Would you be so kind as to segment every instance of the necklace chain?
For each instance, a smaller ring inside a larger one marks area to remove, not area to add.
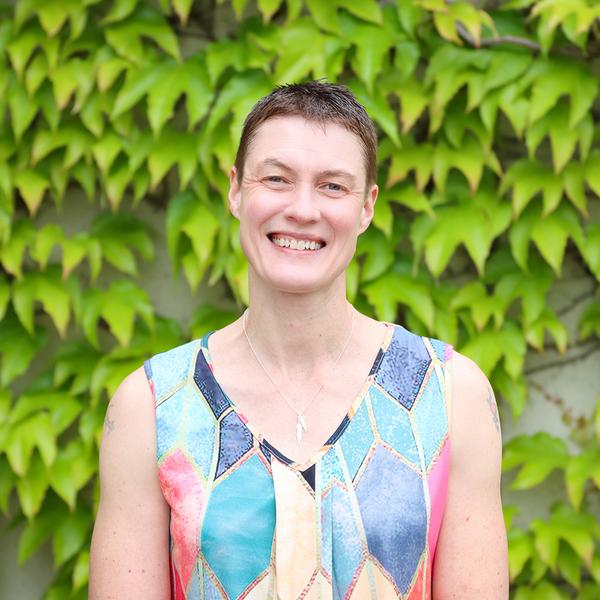
[[[300,412],[295,408],[286,395],[264,365],[254,348],[246,329],[248,310],[247,308],[242,319],[243,331],[251,351],[262,369],[288,406],[296,415],[296,434],[298,445],[301,442],[304,431],[308,431],[304,415],[319,395],[326,382],[322,382],[306,406]],[[354,308],[352,312],[350,332],[345,342],[341,351],[330,369],[334,370],[349,345],[354,330],[355,312]]]

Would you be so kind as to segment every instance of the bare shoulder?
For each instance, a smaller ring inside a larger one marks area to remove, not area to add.
[[[107,409],[102,432],[102,441],[101,450],[109,450],[115,441],[123,450],[123,445],[127,446],[143,440],[147,442],[154,438],[154,398],[143,367],[140,367],[128,375],[121,383],[111,399]]]
[[[486,376],[474,361],[458,352],[454,352],[452,362],[452,413],[451,438],[454,456],[458,461],[463,455],[474,468],[479,463],[481,468],[499,480],[499,465],[501,458],[502,446],[500,421],[496,402],[492,388]]]

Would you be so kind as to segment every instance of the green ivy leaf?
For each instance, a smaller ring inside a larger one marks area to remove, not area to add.
[[[363,84],[355,80],[349,83],[350,88],[354,93],[360,103],[364,106],[368,113],[391,139],[398,148],[401,145],[398,133],[397,121],[396,116],[390,107],[385,97],[376,89],[372,95],[367,91]]]
[[[299,19],[278,33],[278,44],[289,49],[286,53],[280,55],[273,75],[274,83],[282,85],[290,81],[300,80],[309,76],[315,79],[327,76],[325,60],[326,56],[326,46],[328,39],[340,43],[338,39],[322,34],[309,19]]]
[[[483,330],[493,315],[496,326],[501,326],[507,308],[507,304],[500,296],[492,295],[488,295],[487,291],[483,283],[479,281],[472,281],[461,288],[457,293],[452,301],[450,306],[454,310],[466,307],[470,308],[472,316],[476,326],[479,331]]]
[[[262,15],[265,22],[269,22],[282,3],[283,0],[257,0],[257,5],[259,10]]]
[[[15,174],[15,185],[19,191],[31,215],[35,216],[40,205],[49,186],[48,179],[36,169],[25,169]]]
[[[600,488],[600,450],[595,447],[578,455],[571,457],[565,471],[565,481],[570,500],[576,510],[580,508],[584,493],[584,488],[588,479],[592,479],[598,488]]]
[[[507,172],[501,187],[502,192],[511,187],[513,188],[513,206],[514,214],[518,217],[536,195],[541,192],[543,194],[544,214],[549,214],[555,210],[559,204],[562,197],[562,181],[560,177],[552,172],[549,168],[538,162],[524,159],[514,163]]]
[[[563,179],[566,195],[576,208],[581,212],[586,219],[589,215],[587,207],[587,200],[584,188],[585,174],[585,167],[581,164],[570,162],[565,168],[563,172]]]
[[[189,214],[187,219],[181,227],[181,231],[186,234],[191,241],[195,254],[201,264],[206,264],[211,255],[215,238],[219,228],[219,223],[208,208],[198,201],[194,211]]]
[[[475,263],[481,274],[493,240],[497,233],[485,212],[477,208],[478,200],[485,198],[487,192],[483,190],[475,195],[472,203],[465,202],[457,205],[439,208],[435,214],[435,220],[425,215],[418,217],[411,231],[411,238],[418,254],[423,244],[425,248],[425,259],[428,267],[432,274],[437,277],[443,272],[459,244],[464,244],[469,254]],[[510,218],[506,206],[496,204],[500,216],[505,213],[499,227],[504,228]],[[422,242],[418,239],[419,228],[427,224],[426,234]]]
[[[563,205],[560,209],[548,216],[535,222],[531,230],[531,238],[538,248],[543,257],[554,270],[557,275],[560,275],[563,257],[569,236],[575,236],[580,229],[575,215],[569,211],[567,207]]]
[[[569,545],[562,543],[559,547],[559,551],[557,559],[557,564],[561,574],[571,585],[577,589],[581,589],[581,577],[582,561],[580,557],[573,551]]]
[[[72,583],[74,591],[76,591],[80,589],[88,583],[90,554],[88,550],[84,549],[79,554],[73,568]],[[177,0],[174,1],[177,3]],[[181,3],[181,0],[178,1]]]
[[[9,283],[5,280],[3,276],[0,276],[0,322],[5,314],[10,298],[10,291],[11,289]]]
[[[160,82],[171,65],[169,61],[158,62],[150,60],[145,62],[143,67],[138,70],[133,68],[128,70],[125,82],[119,91],[115,100],[111,116],[113,119],[124,114],[140,101],[148,92],[152,88]]]
[[[211,304],[203,304],[194,311],[189,326],[191,334],[194,338],[198,338],[208,332],[217,330],[227,325],[240,316],[239,311],[234,309],[226,309],[219,306],[215,306]]]
[[[99,362],[93,374],[90,390],[91,396],[95,403],[101,398],[103,392],[109,397],[113,396],[123,379],[133,371],[139,367],[144,357],[131,355],[126,358],[121,357],[117,359],[114,355],[109,357],[103,357]],[[120,349],[129,350],[129,347]]]
[[[537,485],[544,481],[553,470],[566,468],[569,461],[568,451],[565,443],[562,439],[554,437],[545,432],[539,432],[531,436],[527,435],[517,436],[508,442],[504,449],[503,462],[502,467],[504,471],[520,466],[520,470],[517,476],[511,484],[511,489],[528,489]]]
[[[76,280],[71,279],[66,287],[58,268],[52,268],[45,272],[29,272],[22,279],[15,282],[13,289],[13,303],[17,316],[30,335],[34,335],[34,305],[36,301],[41,302],[46,313],[50,315],[61,337],[65,335],[70,313],[72,295],[77,293],[74,287]]]
[[[510,581],[513,583],[523,570],[524,566],[531,558],[535,556],[535,550],[532,535],[517,528],[511,528],[508,533],[508,549],[509,571]]]
[[[16,483],[17,479],[4,455],[0,455],[0,510],[5,514],[3,515],[8,516],[11,493]]]
[[[404,181],[410,171],[414,171],[416,184],[416,188],[420,193],[424,190],[431,176],[433,165],[434,148],[427,143],[416,146],[408,142],[404,148],[394,151],[388,177],[388,186],[391,186],[400,181]]]
[[[562,355],[567,350],[568,336],[568,332],[563,323],[559,321],[555,313],[547,307],[536,321],[527,326],[525,331],[527,342],[540,351],[544,350],[544,342],[545,332],[548,331],[553,338],[557,348]]]
[[[569,128],[574,128],[590,110],[598,91],[598,80],[583,63],[561,57],[552,57],[552,59],[540,60],[537,66],[531,92],[532,96],[531,109],[529,117],[530,123],[534,123],[556,105],[561,95],[568,95],[570,99]]]
[[[560,540],[564,540],[572,548],[588,567],[590,567],[594,550],[594,541],[593,532],[597,532],[597,524],[595,518],[587,512],[576,512],[569,506],[562,504],[558,504],[554,507],[550,519],[546,521],[536,519],[532,522],[531,527],[535,535],[535,545],[543,560],[556,571],[556,566]]]
[[[47,60],[44,54],[37,53],[29,65],[25,73],[25,86],[29,96],[33,96],[39,88],[42,83],[48,78],[49,72]]]
[[[566,600],[567,597],[562,593],[558,587],[548,581],[544,581],[532,587],[519,586],[516,593],[514,600]]]
[[[88,259],[92,281],[96,279],[101,269],[102,253],[101,246],[98,240],[91,238],[87,232],[82,232],[69,239],[63,240],[62,249],[63,278],[66,279],[75,268],[86,258]]]
[[[2,358],[0,377],[1,384],[5,386],[17,377],[26,371],[35,355],[45,346],[47,335],[44,329],[36,329],[34,336],[30,336],[13,313],[9,312],[0,322],[0,354]]]
[[[82,507],[78,507],[75,512],[67,513],[64,519],[58,523],[53,535],[53,550],[55,567],[59,567],[76,554],[86,542],[90,526],[90,517],[86,510]]]
[[[392,266],[395,257],[393,249],[390,245],[384,234],[371,227],[364,232],[359,238],[355,257],[364,257],[360,270],[360,282],[366,282],[374,280],[381,276],[386,270]]]
[[[593,125],[590,117],[586,116],[574,128],[569,125],[567,113],[562,106],[558,105],[544,117],[536,122],[529,128],[526,138],[530,158],[533,158],[540,143],[545,136],[549,135],[552,152],[555,173],[561,172],[572,156],[579,142],[581,156],[585,159],[593,131]]]
[[[117,22],[125,19],[130,16],[138,4],[138,0],[113,0],[112,6],[104,18],[102,23],[108,24]]]
[[[165,128],[154,144],[148,158],[148,170],[150,174],[150,188],[154,189],[172,167],[177,163],[179,174],[179,189],[185,188],[190,181],[195,171],[197,163],[197,138],[195,134],[178,133],[173,129]]]
[[[123,149],[123,143],[121,137],[117,134],[113,132],[107,132],[91,149],[95,160],[103,175],[106,176],[110,168],[119,154]]]
[[[587,159],[585,166],[585,178],[588,185],[594,192],[598,196],[600,197],[600,151],[593,151]]]
[[[94,74],[90,62],[75,58],[58,66],[51,75],[56,103],[59,110],[64,110],[69,103],[74,93],[77,97],[76,106],[81,107],[82,103],[91,91],[94,83]]]
[[[33,241],[35,234],[35,230],[30,220],[22,218],[14,222],[9,239],[0,247],[0,261],[5,269],[11,274],[18,278],[22,277],[22,264],[26,248]]]
[[[383,24],[382,10],[376,0],[362,0],[358,1],[352,0],[336,0],[339,6],[345,9],[357,17],[366,21],[379,25]]]
[[[44,504],[44,509],[27,522],[20,536],[18,552],[18,560],[20,565],[30,558],[34,553],[51,535],[57,522],[63,519],[66,513],[66,507],[57,505],[51,504],[47,506]]]
[[[160,13],[146,5],[138,8],[135,12],[126,19],[108,26],[105,30],[106,40],[119,55],[137,64],[143,64],[145,59],[142,38],[149,38],[153,41],[168,54],[177,60],[181,60],[177,38]]]
[[[73,440],[64,449],[60,449],[50,470],[49,483],[56,492],[66,503],[71,511],[75,510],[76,506],[77,493],[97,471],[97,457],[91,454],[90,448],[86,448],[81,440]]]
[[[400,100],[402,109],[401,111],[402,133],[405,134],[410,130],[426,108],[430,101],[429,95],[420,81],[415,78],[411,78],[402,84],[401,88],[396,92]]]
[[[35,516],[40,510],[48,485],[47,468],[37,454],[32,457],[27,473],[18,480],[16,484],[17,491],[21,508],[24,514],[29,518]]]
[[[505,320],[501,329],[487,329],[472,336],[459,351],[474,360],[486,375],[490,376],[497,364],[502,360],[507,373],[514,379],[520,376],[526,350],[526,343],[522,331],[513,321]]]
[[[512,415],[515,420],[519,418],[523,411],[527,403],[529,396],[527,385],[523,376],[521,375],[514,378],[508,375],[502,367],[494,369],[493,376],[493,385],[494,389],[498,389],[502,395],[503,399],[507,402],[511,409]]]
[[[96,76],[98,89],[101,93],[108,91],[113,85],[118,78],[127,68],[130,64],[124,59],[117,56],[110,56],[108,57],[102,56],[98,61],[96,72]],[[128,72],[128,76],[131,77],[137,71],[133,70]]]
[[[199,121],[207,112],[213,97],[212,87],[210,83],[207,69],[204,62],[200,56],[197,56],[180,65],[175,63],[170,67],[160,81],[149,89],[148,96],[148,118],[155,136],[159,134],[164,124],[172,117],[174,108],[177,101],[182,94],[186,94],[186,105],[188,116],[188,129]]]
[[[91,146],[93,138],[85,129],[77,126],[69,126],[55,131],[43,129],[39,130],[35,138],[32,149],[32,164],[35,164],[54,151],[59,148],[65,148],[64,167],[71,167],[79,161],[88,151]]]
[[[87,338],[94,346],[98,347],[96,327],[99,317],[105,320],[111,332],[117,339],[122,346],[126,347],[130,343],[136,316],[140,316],[151,329],[154,324],[154,313],[146,292],[129,280],[117,280],[112,282],[107,291],[88,289],[83,299],[81,323]]]
[[[57,34],[74,11],[75,12],[79,7],[79,2],[76,0],[65,0],[58,3],[42,3],[38,5],[37,15],[42,26],[49,36],[53,36]]]
[[[430,200],[425,194],[421,193],[412,185],[399,185],[388,190],[380,191],[379,201],[382,197],[389,198],[387,202],[395,202],[407,207],[414,212],[419,213],[426,213],[432,220],[435,219],[435,214]]]
[[[365,85],[370,95],[372,96],[376,77],[381,73],[385,58],[396,41],[396,36],[388,29],[379,25],[368,24],[358,19],[344,15],[341,21],[342,33],[347,39],[351,40],[355,50],[355,54],[351,62],[353,69]]]
[[[317,0],[305,0],[305,3],[316,23],[322,29],[339,34],[340,30],[337,1],[325,2]]]
[[[581,337],[585,339],[593,335],[600,336],[600,302],[596,301],[587,305],[582,313],[578,324]]]
[[[370,304],[374,307],[378,318],[385,321],[395,322],[397,313],[397,305],[400,304],[408,307],[430,331],[433,327],[435,311],[429,287],[416,281],[412,276],[389,272],[363,287],[364,292]]]

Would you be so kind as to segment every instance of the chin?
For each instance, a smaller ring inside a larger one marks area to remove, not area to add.
[[[307,273],[291,273],[292,269],[286,269],[285,272],[273,273],[265,274],[265,276],[259,277],[261,283],[281,293],[298,294],[305,294],[319,292],[330,288],[335,285],[341,277],[345,287],[344,270],[324,277],[315,275],[314,271]]]

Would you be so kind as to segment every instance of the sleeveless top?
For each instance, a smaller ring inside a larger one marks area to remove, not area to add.
[[[303,466],[292,462],[256,431],[222,390],[212,373],[207,343],[209,335],[153,357],[144,364],[156,401],[157,458],[160,487],[170,507],[170,558],[172,599],[205,600],[237,599],[260,600],[332,599],[373,600],[430,598],[433,560],[445,505],[449,464],[449,381],[452,347],[439,341],[415,335],[400,326],[387,324],[388,330],[369,375],[347,415],[314,458]]]

